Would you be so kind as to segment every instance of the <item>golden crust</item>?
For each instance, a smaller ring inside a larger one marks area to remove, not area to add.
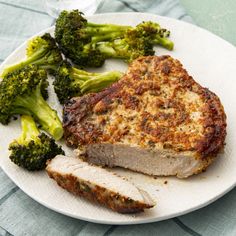
[[[212,92],[196,83],[183,67],[179,61],[169,56],[150,56],[138,58],[130,65],[127,73],[121,80],[99,93],[86,95],[80,98],[73,98],[64,106],[64,115],[63,120],[66,140],[68,145],[78,146],[94,143],[119,143],[155,149],[156,148],[170,149],[179,152],[192,152],[196,158],[205,159],[205,162],[209,164],[219,151],[223,148],[226,134],[226,116],[222,105],[218,97]]]
[[[49,177],[55,179],[55,180],[59,186],[74,194],[85,198],[89,201],[99,203],[117,212],[122,213],[135,213],[143,211],[146,208],[150,208],[154,205],[149,205],[129,198],[118,194],[111,190],[109,190],[97,185],[95,185],[87,181],[83,181],[78,179],[74,176],[69,174],[63,175],[57,172],[53,171],[47,169],[47,174],[48,172]]]

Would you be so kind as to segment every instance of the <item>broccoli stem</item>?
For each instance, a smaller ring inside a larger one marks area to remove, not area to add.
[[[63,130],[61,122],[58,116],[56,111],[51,108],[44,99],[41,94],[41,91],[40,86],[37,86],[36,91],[32,92],[30,96],[24,96],[17,98],[15,102],[14,101],[15,106],[20,107],[19,109],[22,115],[23,114],[28,115],[32,115],[45,131],[52,135],[56,140],[58,140],[62,137],[63,133]]]
[[[31,116],[26,115],[22,115],[21,118],[21,123],[22,131],[21,135],[17,140],[19,144],[25,145],[25,143],[29,142],[29,141],[37,139],[40,133],[36,125],[36,124]]]
[[[160,45],[169,50],[173,50],[174,46],[174,43],[170,40],[164,37],[162,37],[158,35],[157,36],[156,34],[155,39],[152,39],[152,43],[155,44]]]
[[[121,40],[116,40],[112,42],[104,42],[100,43],[97,45],[97,49],[107,58],[112,58],[125,59],[129,59],[130,55],[129,50],[128,52],[129,46],[126,44]]]
[[[91,35],[97,35],[106,33],[117,32],[123,33],[124,32],[127,30],[133,28],[130,26],[126,26],[111,24],[97,24],[89,22],[88,22],[85,29],[86,33],[90,34]]]
[[[89,72],[84,70],[81,70],[75,67],[71,67],[71,74],[72,76],[76,76],[78,75],[85,78],[92,76],[100,75],[100,73]]]
[[[96,76],[91,77],[81,85],[81,92],[84,93],[93,92],[97,92],[113,83],[118,80],[120,79],[123,74],[121,72],[115,71],[113,72],[106,72],[99,75],[94,75]]]
[[[36,52],[31,56],[30,56],[26,59],[25,60],[13,65],[7,66],[9,67],[4,68],[4,70],[1,75],[1,77],[4,77],[9,73],[22,68],[26,66],[26,65],[33,64],[39,65],[43,60],[45,64],[45,59],[42,60],[42,59],[46,53],[44,49],[41,49]],[[41,59],[38,59],[39,58]]]
[[[70,75],[73,80],[73,86],[77,87],[77,83],[80,86],[86,81],[89,79],[90,79],[95,76],[99,74],[95,73],[92,73],[85,71],[72,67],[71,67],[70,71]]]
[[[40,36],[36,37],[29,41],[26,50],[26,55],[27,55],[26,59],[14,65],[9,65],[11,66],[6,67],[2,73],[2,76],[5,77],[8,73],[21,69],[26,66],[32,64],[32,65],[36,65],[41,68],[48,70],[49,73],[54,73],[57,68],[59,63],[62,61],[62,57],[54,39],[50,36],[51,35],[47,33],[42,36]]]
[[[114,82],[120,79],[123,74],[123,73],[116,71],[107,72],[101,73],[94,73],[85,71],[72,67],[71,70],[71,78],[73,78],[73,86],[77,86],[75,85],[79,84],[81,91],[81,93],[96,92],[97,92],[113,83]]]
[[[107,58],[114,58],[128,60],[131,58],[132,50],[131,52],[129,46],[124,39],[117,39],[111,42],[101,42],[98,44],[97,45],[97,49]],[[161,45],[169,50],[173,50],[174,45],[173,42],[166,38],[156,35],[156,37],[150,41],[154,45],[156,44]]]
[[[92,37],[91,42],[92,44],[104,41],[110,41],[115,40],[115,39],[120,37],[121,35],[122,34],[115,32],[111,32],[113,33],[110,33],[102,35],[97,35]]]
[[[91,43],[95,43],[103,41],[110,41],[120,37],[129,29],[133,28],[129,26],[114,25],[112,24],[96,24],[88,22],[87,26],[84,30],[86,33],[87,34],[91,36]]]

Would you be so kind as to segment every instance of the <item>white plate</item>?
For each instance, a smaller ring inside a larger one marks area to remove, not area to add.
[[[89,20],[99,23],[105,23],[109,22],[114,23],[135,25],[144,20],[149,20],[159,22],[162,26],[171,30],[171,38],[175,44],[175,50],[171,52],[157,47],[157,55],[169,54],[181,61],[190,74],[194,77],[196,81],[212,90],[220,97],[225,109],[227,116],[228,128],[227,143],[225,151],[209,169],[204,173],[184,180],[173,178],[160,178],[156,179],[144,175],[122,170],[115,170],[119,173],[129,178],[134,182],[148,191],[157,202],[157,206],[140,214],[126,215],[119,214],[100,206],[74,196],[60,188],[54,181],[48,178],[45,172],[36,172],[32,173],[22,170],[9,161],[7,148],[9,143],[20,134],[20,129],[19,120],[11,122],[11,124],[7,126],[0,125],[0,147],[1,153],[0,164],[2,168],[11,179],[28,195],[43,205],[60,213],[73,217],[93,222],[112,224],[132,224],[158,221],[181,215],[200,208],[214,201],[233,188],[236,182],[236,103],[236,85],[235,81],[236,69],[236,49],[230,44],[216,36],[198,27],[179,21],[172,19],[149,14],[139,13],[118,13],[114,14],[105,14],[90,16]],[[20,60],[24,57],[26,43],[24,43],[8,57],[2,65],[2,67]],[[123,63],[117,60],[109,60],[100,71],[114,69],[119,69],[125,71],[127,66]],[[49,100],[53,106],[60,111],[62,107],[56,102],[55,95]],[[39,34],[46,32],[54,32],[52,27]],[[164,184],[167,179],[168,183]]]

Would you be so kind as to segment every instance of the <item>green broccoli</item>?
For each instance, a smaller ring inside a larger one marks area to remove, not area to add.
[[[96,43],[102,41],[109,41],[121,36],[130,26],[125,26],[106,24],[96,24],[88,22],[83,16],[83,14],[77,10],[69,11],[62,11],[58,18],[56,22],[55,34],[55,38],[65,56],[69,58],[78,65],[83,66],[99,67],[103,64],[106,58],[96,49]]]
[[[53,81],[54,89],[60,102],[60,103],[64,104],[66,101],[72,97],[81,95],[85,93],[96,92],[100,91],[114,82],[120,79],[123,73],[116,71],[112,71],[100,73],[93,73],[82,70],[76,68],[71,66],[68,62],[63,62],[59,68],[56,74],[54,82]]]
[[[52,36],[48,33],[47,33],[42,36],[39,36],[34,38],[28,42],[28,45],[26,51],[27,56],[26,60],[20,62],[14,65],[10,65],[10,66],[5,68],[0,76],[4,77],[9,73],[22,68],[27,65],[31,64],[36,65],[40,68],[46,69],[47,70],[52,73],[56,70],[58,65],[62,60],[62,56],[56,44],[55,39],[51,37]]]
[[[140,56],[154,55],[155,51],[153,50],[153,46],[158,44],[172,51],[174,45],[173,42],[166,38],[169,36],[170,32],[165,29],[162,29],[159,24],[155,23],[148,21],[150,22],[143,22],[135,27],[131,29],[127,29],[122,38],[119,38],[112,41],[102,42],[96,43],[96,47],[101,53],[105,58],[117,58],[122,59],[128,62],[132,61]]]
[[[149,41],[152,45],[159,45],[169,50],[173,50],[174,46],[174,43],[170,40],[168,38],[171,32],[163,28],[161,28],[159,24],[149,21],[145,22],[143,22],[137,25],[135,29],[133,30],[141,34],[145,40]]]
[[[31,171],[45,169],[47,160],[54,158],[57,154],[65,154],[61,147],[56,144],[54,139],[48,136],[44,133],[40,133],[32,117],[26,115],[22,115],[21,119],[22,131],[21,136],[17,139],[10,143],[9,148],[11,152],[9,157],[13,162],[19,166]]]
[[[56,111],[51,108],[47,103],[44,98],[46,94],[46,82],[47,75],[45,69],[38,69],[38,67],[33,65],[29,65],[21,69],[8,74],[4,77],[0,84],[0,122],[3,124],[8,124],[11,117],[17,114],[32,115],[37,122],[41,125],[44,130],[50,134],[57,140],[61,138],[63,134],[63,130],[61,122],[58,116]]]
[[[139,56],[150,55],[154,55],[153,46],[157,44],[161,45],[171,50],[173,49],[173,43],[168,39],[169,33],[166,29],[162,29],[158,24],[151,22],[143,22],[135,27],[109,24],[96,24],[89,22],[84,18],[82,13],[77,10],[71,11],[62,11],[56,22],[55,34],[55,38],[60,48],[65,55],[67,57],[79,66],[96,67],[102,66],[107,58],[121,58],[130,61]]]
[[[128,29],[124,35],[123,38],[119,38],[112,41],[107,42],[103,42],[97,43],[96,47],[102,54],[106,58],[116,58],[125,60],[126,62],[130,62],[137,58],[140,56],[143,56],[152,55],[156,52],[153,50],[153,45],[150,40],[148,40],[140,34],[140,32],[135,29]]]

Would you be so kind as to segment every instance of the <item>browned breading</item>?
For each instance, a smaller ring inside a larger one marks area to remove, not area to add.
[[[52,172],[48,171],[49,177],[53,178],[57,182],[59,186],[76,195],[81,196],[90,201],[98,203],[103,205],[117,212],[122,213],[135,213],[143,211],[144,209],[153,207],[153,205],[149,205],[141,202],[135,201],[127,197],[122,196],[112,191],[85,181],[81,181],[72,175],[63,175],[56,172]]]
[[[157,148],[171,149],[177,152],[186,151],[191,151],[199,158],[205,158],[215,156],[223,146],[226,134],[226,115],[218,97],[212,92],[196,83],[183,67],[179,61],[169,56],[149,56],[137,59],[130,65],[127,73],[122,79],[100,93],[87,95],[80,98],[73,98],[64,106],[64,123],[65,137],[68,144],[76,147],[79,145],[85,145],[93,143],[127,143],[134,146],[138,145],[144,148]]]
[[[48,161],[47,164],[46,170],[49,176],[55,180],[59,186],[78,196],[83,197],[93,202],[99,203],[115,211],[122,213],[133,213],[142,211],[145,209],[154,207],[156,205],[147,192],[137,187],[126,179],[119,176],[102,168],[88,164],[80,159],[75,157],[69,157],[58,155],[53,159]]]

